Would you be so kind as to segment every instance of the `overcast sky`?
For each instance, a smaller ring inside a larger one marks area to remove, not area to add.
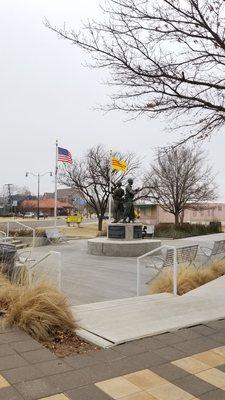
[[[65,23],[78,30],[82,21],[89,17],[98,18],[100,12],[98,8],[99,0],[0,0],[0,52],[1,56],[0,71],[0,107],[1,111],[0,126],[1,137],[0,178],[0,188],[7,183],[29,187],[34,193],[36,189],[36,181],[33,177],[25,178],[26,171],[45,173],[54,170],[55,140],[58,139],[60,146],[69,148],[74,158],[79,157],[90,146],[101,143],[112,149],[123,151],[133,151],[145,159],[145,164],[152,161],[155,148],[167,144],[176,137],[165,132],[166,121],[155,121],[145,118],[127,122],[127,115],[116,112],[105,115],[99,111],[94,111],[94,107],[107,100],[110,89],[103,85],[104,76],[102,71],[94,71],[84,66],[87,55],[79,49],[67,42],[60,39],[43,25],[43,20],[46,16],[53,25],[61,26]],[[224,155],[225,141],[225,129],[204,145],[214,166],[219,187],[219,198],[225,201],[225,159]],[[45,176],[41,182],[41,191],[52,191],[54,186],[51,178]]]

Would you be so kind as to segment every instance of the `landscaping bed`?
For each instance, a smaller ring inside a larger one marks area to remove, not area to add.
[[[89,352],[98,350],[99,348],[79,338],[74,332],[70,331],[60,331],[56,332],[53,339],[49,341],[41,341],[40,343],[54,353],[59,357],[64,357],[77,354],[84,354],[89,353]]]
[[[28,334],[58,356],[63,357],[76,354],[82,354],[98,349],[97,347],[90,344],[79,338],[75,332],[77,325],[66,297],[53,286],[49,283],[41,280],[37,283],[33,284],[29,281],[26,268],[21,267],[21,270],[7,276],[7,269],[5,265],[1,263],[0,270],[0,323],[1,327],[17,327]]]

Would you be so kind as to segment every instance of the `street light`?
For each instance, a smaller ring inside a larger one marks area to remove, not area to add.
[[[31,172],[26,172],[26,177],[30,176],[28,175],[33,175],[31,176],[37,177],[38,183],[38,192],[37,199],[38,197],[37,208],[37,218],[39,221],[40,207],[40,178],[48,174],[51,176],[53,176],[52,172],[48,172],[41,174],[40,173],[36,174],[35,174]]]

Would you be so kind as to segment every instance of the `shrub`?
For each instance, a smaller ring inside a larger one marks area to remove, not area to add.
[[[175,227],[175,224],[169,223],[161,223],[155,226],[155,235],[156,237],[160,237],[181,238],[186,237],[203,235],[215,233],[220,233],[222,230],[221,226],[221,222],[214,221],[209,224],[210,225],[196,224],[184,223],[178,228]]]
[[[222,261],[216,261],[209,266],[205,267],[197,268],[193,266],[180,266],[178,269],[177,284],[178,282],[178,294],[182,295],[221,276],[225,275],[225,262],[221,260]],[[162,272],[150,285],[150,293],[153,294],[166,292],[173,293],[173,273],[170,268],[165,268]]]
[[[17,237],[21,237],[19,236],[26,237],[32,237],[33,235],[33,231],[29,229],[23,228],[19,228],[21,229],[11,229],[9,233],[10,236]],[[46,237],[46,234],[45,229],[41,228],[36,228],[35,231],[36,236],[39,237]]]

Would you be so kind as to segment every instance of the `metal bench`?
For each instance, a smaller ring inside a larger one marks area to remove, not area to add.
[[[162,269],[166,267],[172,267],[174,262],[174,251],[172,248],[168,248],[165,255],[155,255],[151,257],[152,259],[152,263],[145,266],[146,268],[150,268],[154,269],[160,273]],[[198,245],[187,245],[189,246],[185,246],[176,248],[177,265],[178,264],[184,264],[188,266],[192,263],[194,265],[198,250]],[[158,261],[158,266],[157,264]]]
[[[205,246],[200,248],[201,252],[202,252],[204,257],[206,258],[206,262],[212,261],[212,259],[217,258],[221,259],[225,258],[225,240],[218,240],[220,241],[215,241],[212,248],[206,247]]]
[[[194,245],[188,245],[180,247],[168,246],[163,246],[137,258],[137,296],[140,292],[140,270],[141,262],[145,262],[144,266],[146,270],[148,268],[153,269],[156,273],[153,278],[144,283],[148,284],[159,275],[164,268],[170,268],[174,270],[179,264],[183,264],[187,266],[193,265],[195,266],[196,259],[198,251],[198,244]]]

